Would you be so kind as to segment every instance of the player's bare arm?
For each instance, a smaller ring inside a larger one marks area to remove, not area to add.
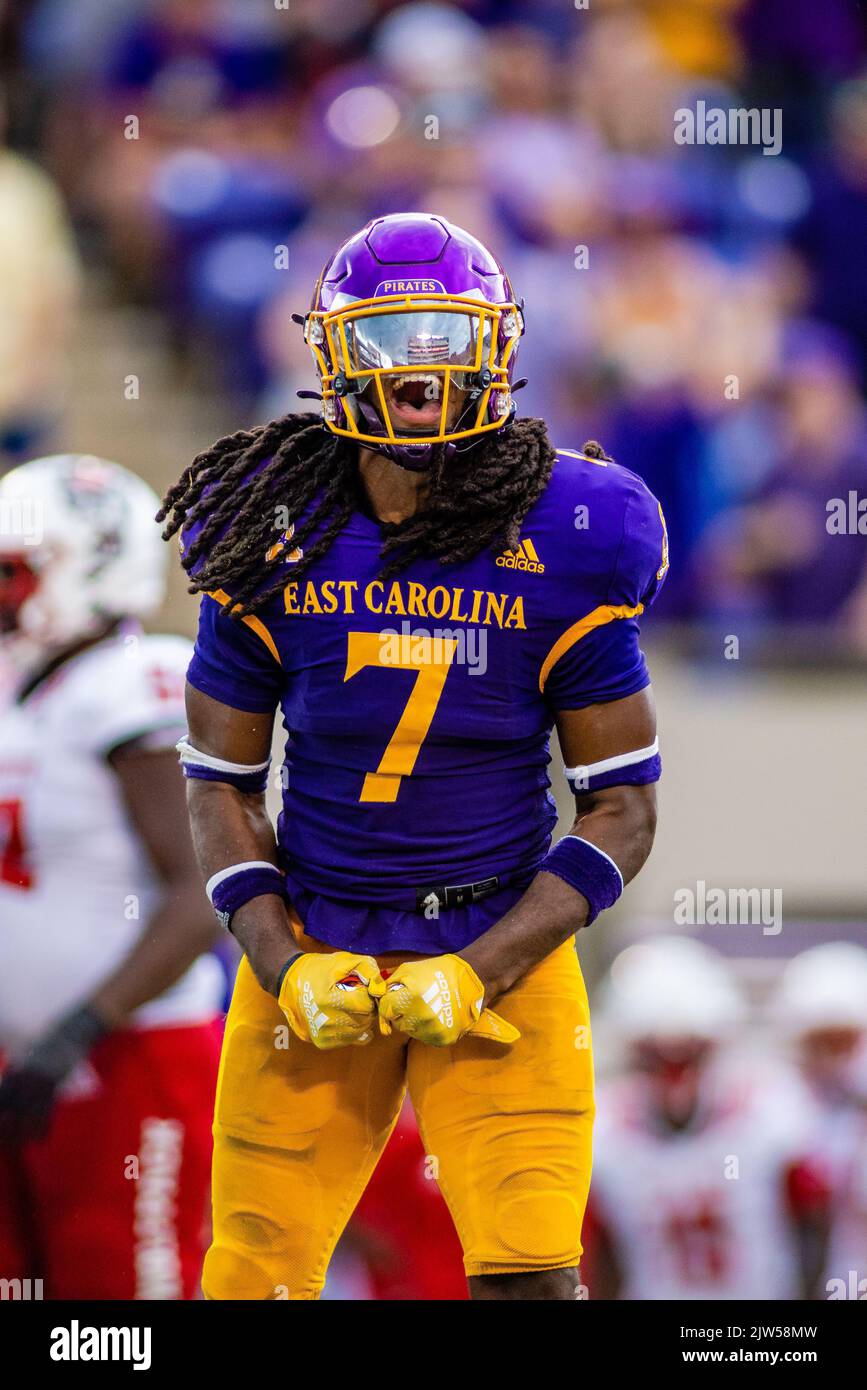
[[[187,800],[194,845],[201,872],[206,881],[229,865],[260,861],[277,865],[275,835],[266,809],[264,793],[245,793],[225,782],[191,779],[187,780]],[[186,696],[190,741],[202,752],[238,765],[257,765],[269,759],[274,717],[232,709],[188,685]],[[285,904],[275,895],[260,895],[237,910],[232,919],[232,931],[247,956],[262,988],[276,994],[277,981],[289,955],[295,948]]]
[[[296,946],[277,860],[275,836],[266,808],[264,792],[244,790],[243,774],[233,782],[189,776],[188,807],[199,864],[210,888],[215,885],[212,900],[219,914],[225,902],[216,895],[220,885],[250,878],[253,886],[242,890],[243,901],[231,911],[231,928],[262,988],[276,997],[296,1036],[322,1049],[370,1043],[374,1035],[375,1003],[367,988],[380,979],[376,961],[363,952],[339,951],[327,954],[307,953]],[[196,758],[216,759],[224,768],[262,767],[269,759],[273,716],[237,711],[187,685],[188,734],[185,756],[188,773],[194,769]]]
[[[155,998],[176,983],[198,957],[215,943],[219,930],[205,896],[192,845],[182,783],[174,750],[151,750],[132,744],[114,750],[109,761],[120,783],[126,811],[160,879],[161,898],[129,954],[93,994],[90,1005],[112,1027],[119,1027],[135,1009]]]
[[[543,869],[534,879],[523,898],[497,924],[461,953],[485,984],[485,1002],[490,1003],[514,985],[534,965],[586,924],[589,908],[586,897],[561,878]],[[617,864],[625,885],[637,875],[651,852],[656,824],[656,786],[652,784],[615,786],[579,795],[575,820],[569,832],[596,846]],[[589,765],[654,744],[657,720],[650,686],[622,700],[556,715],[561,749],[567,766]]]

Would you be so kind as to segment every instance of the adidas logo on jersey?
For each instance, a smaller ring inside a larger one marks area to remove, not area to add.
[[[545,566],[540,560],[538,554],[532,541],[526,538],[521,540],[517,554],[507,551],[496,559],[497,566],[535,573],[544,573]]]

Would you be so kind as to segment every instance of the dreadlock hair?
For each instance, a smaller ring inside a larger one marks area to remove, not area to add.
[[[600,443],[594,440],[588,440],[582,447],[581,452],[587,457],[598,460],[603,460],[609,462],[613,462],[613,460]]]
[[[292,579],[299,578],[326,553],[364,499],[357,467],[357,449],[351,440],[330,433],[317,415],[295,412],[266,425],[228,435],[197,456],[168,491],[156,519],[165,523],[164,540],[200,520],[203,524],[182,555],[191,593],[231,588],[231,613],[237,620],[261,608],[286,585],[285,548],[275,544],[276,506],[285,517],[306,519],[296,523],[289,546],[304,552],[292,566]],[[523,519],[547,487],[556,457],[543,420],[525,417],[500,433],[482,437],[473,449],[448,459],[443,445],[434,450],[427,503],[421,511],[397,524],[383,524],[380,578],[390,578],[420,557],[435,558],[444,566],[465,561],[487,549],[517,551]],[[323,532],[308,547],[307,540],[321,526]]]

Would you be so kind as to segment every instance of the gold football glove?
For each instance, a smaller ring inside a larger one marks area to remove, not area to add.
[[[307,1041],[324,1050],[348,1045],[362,1045],[370,1042],[376,1034],[376,1004],[368,991],[373,983],[382,979],[375,958],[346,951],[324,953],[303,953],[289,968],[281,984],[278,1001],[294,1033],[303,1041]]]
[[[381,976],[370,983],[370,995],[378,1001],[380,1031],[386,1035],[396,1029],[419,1041],[436,1046],[449,1046],[468,1033],[504,1043],[512,1043],[520,1037],[520,1032],[497,1014],[484,1007],[484,986],[470,965],[458,955],[448,954],[433,958],[407,962],[401,965],[384,981]]]

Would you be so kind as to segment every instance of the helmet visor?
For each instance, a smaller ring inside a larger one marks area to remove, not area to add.
[[[345,319],[336,334],[337,355],[343,370],[353,373],[382,369],[424,369],[454,367],[479,369],[488,363],[492,337],[492,318],[489,314],[435,309],[421,309],[398,313],[373,313]]]

